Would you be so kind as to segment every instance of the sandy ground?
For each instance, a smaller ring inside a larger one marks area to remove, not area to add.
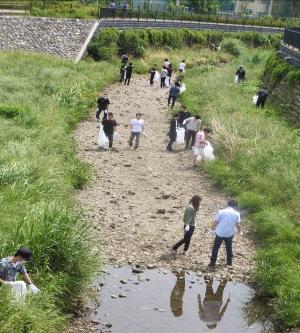
[[[119,84],[112,85],[105,91],[111,102],[109,111],[113,112],[118,125],[118,137],[114,145],[117,151],[101,151],[97,149],[98,126],[93,113],[89,119],[78,126],[75,135],[79,157],[92,166],[92,179],[88,186],[76,194],[78,202],[93,225],[93,236],[102,250],[104,263],[120,265],[125,264],[136,264],[169,268],[174,270],[184,268],[196,271],[200,275],[206,273],[214,237],[206,235],[218,210],[226,206],[227,197],[216,188],[200,168],[192,168],[189,158],[190,152],[184,151],[183,147],[175,147],[178,153],[166,153],[166,148],[169,119],[167,103],[167,89],[160,89],[158,83],[151,87],[146,77],[133,77],[130,87]],[[234,269],[230,273],[225,267],[225,246],[221,247],[217,268],[213,275],[218,278],[227,278],[239,281],[248,280],[253,264],[254,245],[247,228],[243,225],[243,235],[235,237],[233,246],[234,250]],[[170,254],[171,246],[184,235],[182,217],[187,204],[193,194],[200,194],[203,199],[197,218],[197,227],[192,239],[188,257],[181,255],[181,251],[175,256]],[[128,124],[137,112],[143,112],[146,136],[142,137],[139,149],[135,151],[127,144],[130,133]],[[158,214],[157,209],[166,209],[166,214]]]

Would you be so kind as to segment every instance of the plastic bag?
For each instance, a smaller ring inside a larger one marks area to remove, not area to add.
[[[160,73],[157,71],[156,70],[154,77],[155,78],[152,80],[157,81],[160,79]]]
[[[239,82],[238,75],[236,75],[234,81],[234,83],[238,83]]]
[[[30,284],[27,288],[29,293],[34,294],[38,294],[40,291],[34,284]]]
[[[185,90],[186,92],[186,87],[184,83],[182,83],[180,89],[180,94],[184,92]]]
[[[26,286],[25,282],[21,281],[16,281],[14,282],[6,282],[5,285],[8,285],[11,289],[11,295],[19,300],[21,300],[25,297],[26,293]]]
[[[169,87],[170,86],[168,78],[168,76],[165,81],[165,87]]]
[[[190,230],[190,226],[189,225],[185,225],[184,231],[187,232]]]
[[[210,142],[208,141],[207,140],[207,144],[204,149],[204,155],[206,160],[214,160],[215,158],[213,151],[214,151],[212,146]]]
[[[103,129],[103,125],[101,124],[100,123],[100,128],[99,132],[98,143],[99,147],[104,149],[108,149],[108,146],[109,142],[105,134]]]
[[[178,144],[184,144],[185,140],[185,129],[183,128],[177,128],[176,133],[177,131],[177,135],[176,142]]]
[[[253,97],[252,101],[253,99],[253,104],[256,106],[258,98],[258,95],[253,96]]]

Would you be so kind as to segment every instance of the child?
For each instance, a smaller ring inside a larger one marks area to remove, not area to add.
[[[203,131],[199,130],[196,134],[194,149],[193,164],[193,166],[196,166],[197,161],[197,157],[200,156],[201,158],[201,160],[205,158],[204,150],[207,144],[206,137],[206,135],[210,133],[211,132],[209,128],[204,128]]]

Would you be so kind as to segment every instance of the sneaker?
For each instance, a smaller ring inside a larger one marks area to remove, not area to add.
[[[185,256],[188,256],[188,251],[183,251],[183,253],[181,253]]]

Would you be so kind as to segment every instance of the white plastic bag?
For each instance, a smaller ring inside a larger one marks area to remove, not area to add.
[[[29,293],[33,294],[37,294],[41,291],[33,284],[29,284],[27,288]]]
[[[155,78],[152,80],[157,81],[160,79],[160,73],[157,71],[156,70],[154,77]]]
[[[169,87],[170,86],[168,78],[168,76],[165,81],[165,87]]]
[[[26,293],[26,286],[25,282],[21,281],[16,281],[14,282],[6,282],[5,285],[8,285],[11,289],[11,295],[19,300],[21,300],[25,297]]]
[[[103,125],[101,124],[100,123],[100,128],[99,132],[98,143],[99,147],[104,149],[108,149],[108,146],[109,142],[105,134],[103,129]]]
[[[180,94],[184,92],[185,90],[186,92],[186,87],[184,83],[182,83],[180,89]]]
[[[239,82],[238,77],[238,75],[236,75],[234,81],[234,83],[238,83]]]
[[[215,158],[213,151],[214,151],[212,146],[210,142],[206,140],[207,144],[204,149],[204,155],[206,160],[214,160]]]
[[[253,102],[253,106],[254,104],[256,106],[258,98],[258,95],[253,96],[253,100],[252,98]]]
[[[177,135],[176,142],[178,144],[184,144],[185,140],[185,129],[183,128],[177,128],[176,133],[177,131]]]
[[[185,225],[184,231],[187,232],[190,230],[190,226],[189,225]]]

